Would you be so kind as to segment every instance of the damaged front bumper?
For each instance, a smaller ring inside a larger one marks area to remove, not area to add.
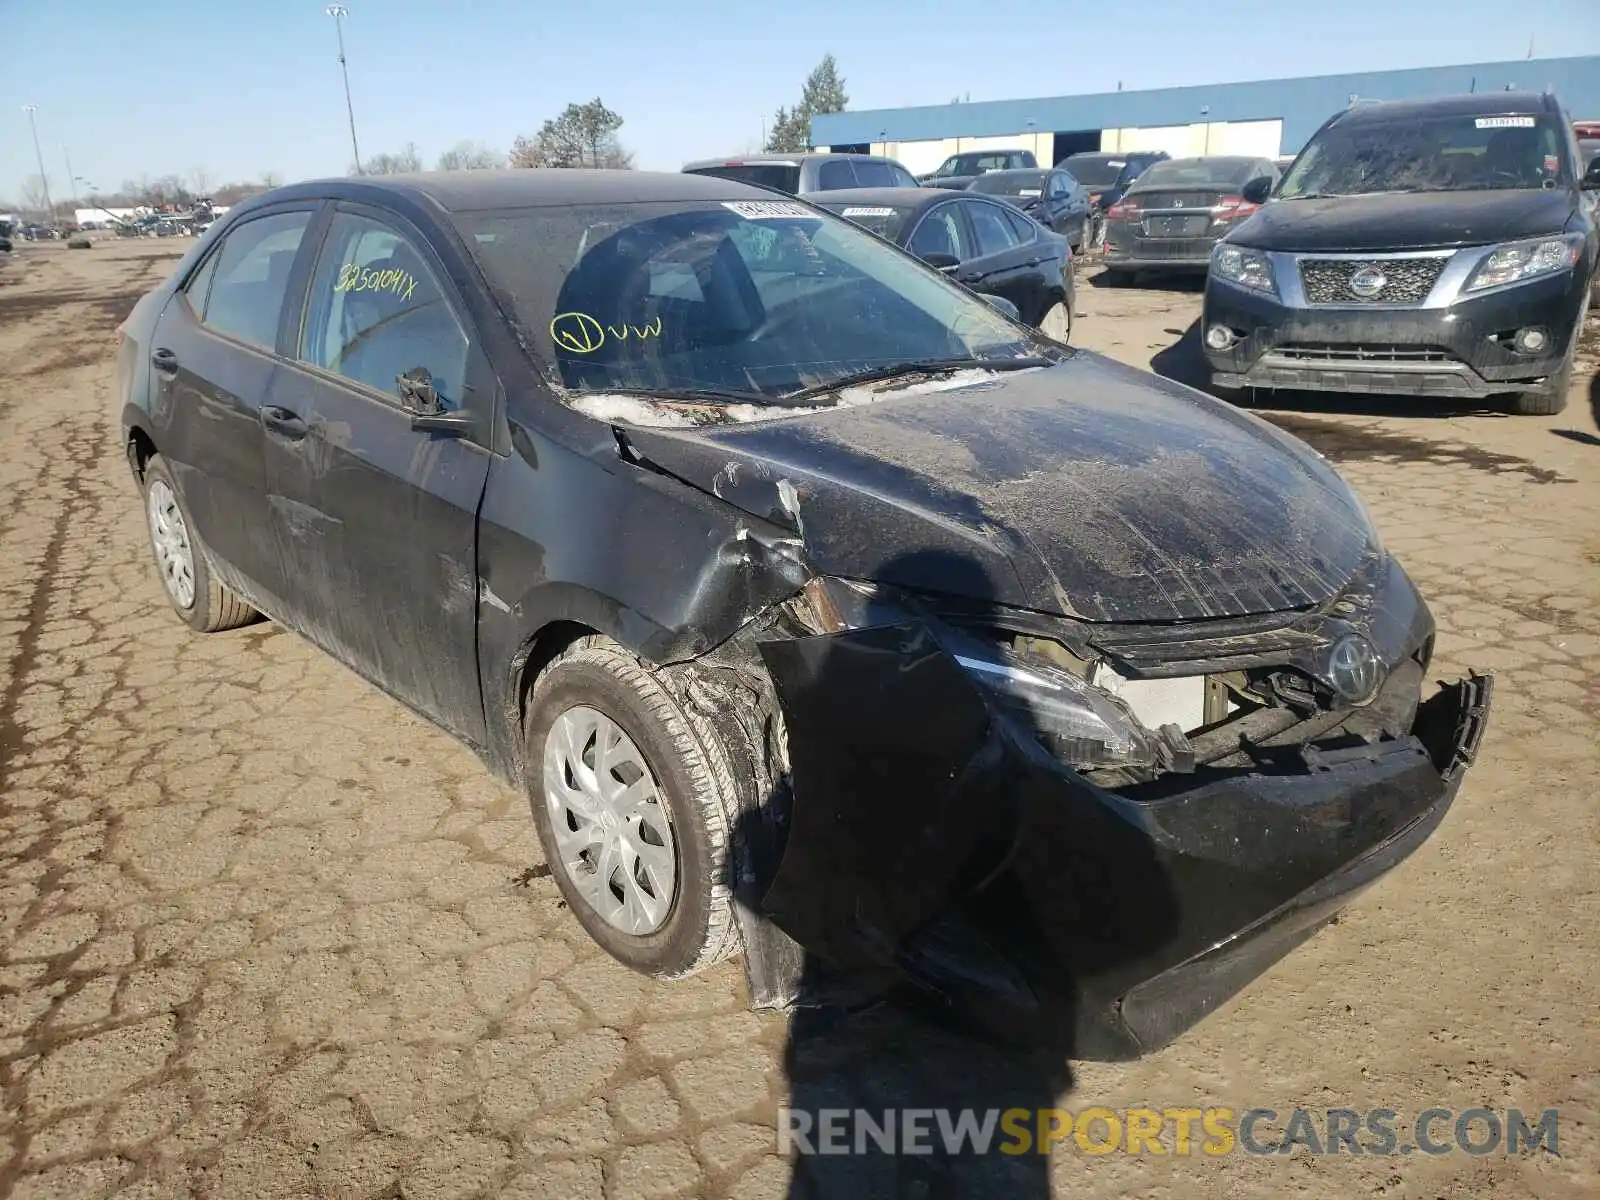
[[[1053,759],[1013,712],[1001,711],[924,625],[907,624],[764,642],[759,648],[784,716],[793,793],[779,863],[757,904],[769,934],[747,939],[747,966],[758,1003],[805,1003],[809,983],[828,973],[914,990],[996,1034],[1080,1058],[1132,1058],[1169,1042],[1328,921],[1347,900],[1414,850],[1440,822],[1477,750],[1489,710],[1493,680],[1481,675],[1445,687],[1419,707],[1408,736],[1282,748],[1245,768],[1209,768],[1111,790]]]

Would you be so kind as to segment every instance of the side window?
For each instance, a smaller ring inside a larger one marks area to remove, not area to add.
[[[1053,198],[1062,198],[1066,196],[1069,190],[1065,182],[1064,177],[1057,173],[1053,173],[1049,176],[1048,197]]]
[[[273,349],[293,262],[312,214],[303,211],[273,214],[248,221],[231,231],[214,257],[216,261],[203,314],[205,326],[267,349]]]
[[[1011,226],[1019,244],[1025,244],[1034,240],[1037,234],[1037,226],[1033,220],[1018,211],[1008,209],[1004,209],[1000,212]]]
[[[957,204],[953,202],[939,205],[924,215],[907,245],[912,253],[921,256],[933,253],[950,255],[964,262],[974,256]]]
[[[897,182],[888,164],[880,161],[864,160],[856,160],[853,164],[855,176],[860,187],[896,187]]]
[[[188,301],[196,316],[203,318],[211,284],[220,255],[213,252],[201,267],[191,278],[183,290]]]
[[[821,162],[818,172],[818,190],[836,190],[857,187],[850,161],[846,159],[832,159]]]
[[[975,231],[977,242],[977,253],[981,256],[996,254],[1016,246],[1019,240],[1007,218],[1007,214],[999,206],[979,201],[967,201],[968,207]]]
[[[893,178],[893,186],[902,187],[915,187],[920,186],[914,176],[906,169],[898,164],[888,164]]]
[[[397,377],[424,368],[445,407],[460,407],[465,386],[468,340],[426,259],[407,237],[377,220],[350,213],[335,214],[310,284],[300,358],[393,398],[397,395]]]

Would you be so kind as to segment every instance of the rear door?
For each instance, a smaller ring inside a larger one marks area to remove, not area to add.
[[[312,202],[266,210],[234,225],[195,268],[163,312],[150,339],[152,410],[159,450],[169,464],[210,562],[220,580],[275,616],[280,616],[283,582],[267,528],[261,409],[277,369],[275,355],[297,259],[318,204]]]
[[[1039,246],[1032,240],[1024,241],[1010,217],[1017,214],[1006,205],[972,196],[964,196],[956,202],[965,208],[975,237],[974,257],[964,262],[954,276],[956,280],[981,293],[1004,297],[1016,305],[1022,320],[1035,324],[1042,315],[1036,269],[1041,256]]]
[[[283,364],[265,411],[269,517],[286,571],[301,585],[301,631],[413,708],[469,742],[483,743],[484,723],[475,647],[477,596],[476,519],[492,455],[487,448],[499,387],[462,303],[432,247],[415,228],[386,212],[341,204],[332,215],[308,281],[295,357]],[[463,435],[415,430],[397,380],[426,370],[444,408],[478,416],[476,430]]]

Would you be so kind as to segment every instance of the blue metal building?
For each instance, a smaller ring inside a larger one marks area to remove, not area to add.
[[[1401,99],[1493,90],[1555,91],[1575,120],[1600,119],[1600,55],[1501,62],[1097,94],[859,111],[813,117],[811,142],[818,147],[868,149],[896,156],[915,172],[930,170],[952,152],[1021,145],[1034,149],[1040,161],[1056,162],[1067,153],[1088,149],[1123,151],[1161,148],[1173,154],[1244,153],[1277,156],[1295,153],[1327,117],[1356,98]]]

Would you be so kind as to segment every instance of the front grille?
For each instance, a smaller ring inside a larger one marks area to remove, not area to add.
[[[1301,258],[1299,268],[1307,300],[1314,304],[1419,304],[1426,298],[1443,269],[1446,259],[1438,256],[1374,259],[1339,259]],[[1359,290],[1354,285],[1367,284]]]
[[[1338,362],[1420,363],[1448,363],[1456,360],[1448,350],[1437,347],[1410,345],[1284,344],[1275,348],[1273,352],[1278,357],[1299,361]]]

